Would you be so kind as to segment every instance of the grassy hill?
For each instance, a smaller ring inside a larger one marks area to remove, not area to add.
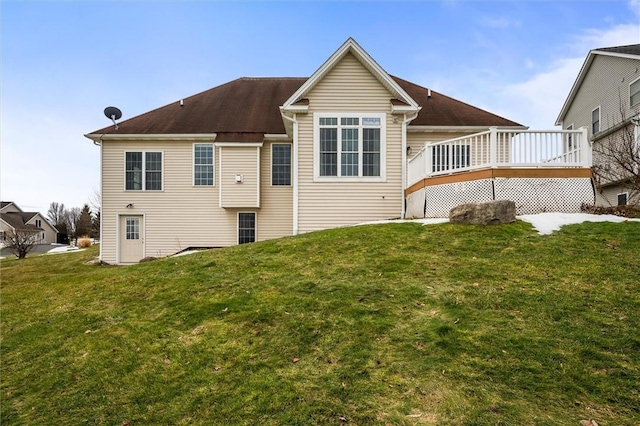
[[[579,425],[581,420],[595,419],[599,425],[640,425],[640,223],[600,223],[569,226],[550,236],[538,236],[527,223],[518,223],[496,227],[402,224],[375,225],[339,229],[166,259],[129,267],[105,267],[82,264],[97,255],[96,247],[84,252],[2,261],[1,424],[100,424],[123,425],[158,424],[200,424],[293,425],[297,424],[490,425]]]

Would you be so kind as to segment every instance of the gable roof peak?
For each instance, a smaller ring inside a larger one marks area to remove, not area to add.
[[[350,37],[308,78],[308,79],[283,105],[281,109],[285,111],[301,99],[305,98],[312,88],[334,68],[347,54],[351,54],[392,94],[394,98],[404,102],[418,111],[420,108],[419,104],[413,99],[409,95],[352,37]]]

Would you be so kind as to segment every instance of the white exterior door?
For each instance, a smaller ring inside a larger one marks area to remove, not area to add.
[[[125,264],[130,263],[136,263],[142,259],[144,254],[144,229],[143,216],[135,215],[129,215],[125,216],[120,216],[119,231],[119,263]]]

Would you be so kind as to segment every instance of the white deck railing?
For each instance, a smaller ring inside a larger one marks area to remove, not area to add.
[[[591,167],[591,151],[586,128],[578,130],[526,131],[501,130],[497,128],[491,128],[487,131],[440,142],[428,143],[413,157],[408,162],[407,187],[424,178],[478,169],[505,167],[512,168],[534,167],[539,168],[574,167]]]

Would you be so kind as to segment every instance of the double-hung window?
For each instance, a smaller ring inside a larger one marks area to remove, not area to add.
[[[599,132],[601,128],[600,125],[600,107],[596,107],[592,112],[592,118],[591,123],[592,135],[594,135]]]
[[[384,178],[384,161],[385,139],[384,114],[367,114],[347,113],[345,114],[316,114],[315,121],[316,156],[315,163],[315,176],[320,179],[333,178]]]
[[[135,190],[158,191],[162,190],[162,152],[125,152],[125,190]]]
[[[213,144],[194,144],[194,186],[214,186],[214,148]]]
[[[272,157],[271,168],[272,166],[271,175],[271,180],[272,186],[291,186],[291,144],[277,144],[273,144],[271,152]]]

